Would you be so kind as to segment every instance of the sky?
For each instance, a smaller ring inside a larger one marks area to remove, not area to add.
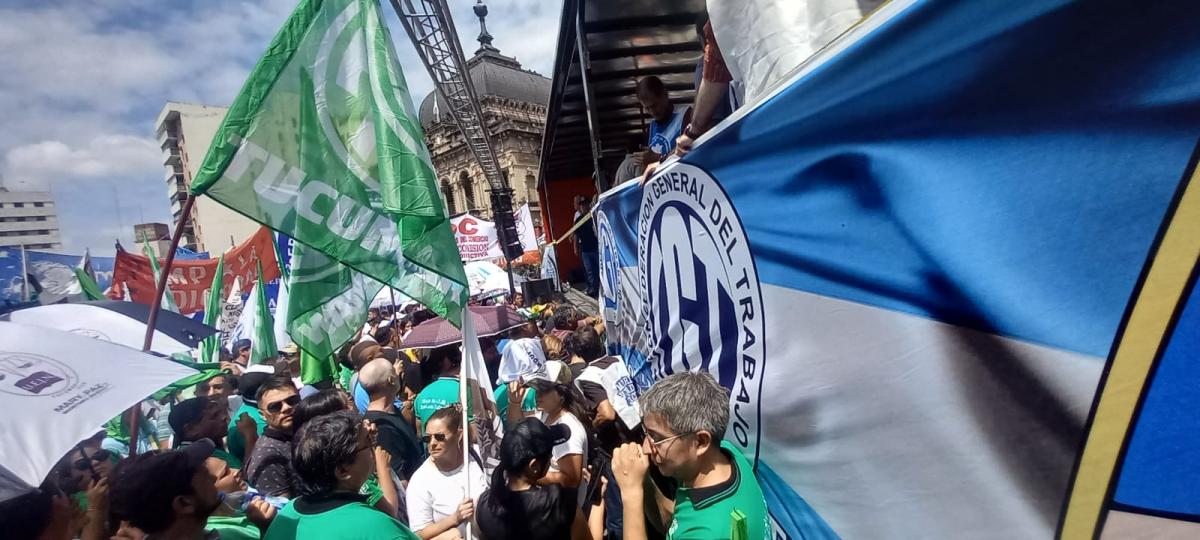
[[[62,253],[81,253],[88,247],[94,255],[113,255],[115,238],[127,247],[133,244],[132,225],[144,222],[170,222],[170,203],[164,175],[163,155],[155,136],[155,119],[168,100],[228,106],[253,66],[299,0],[0,0],[0,167],[0,178],[11,191],[52,190],[63,235]],[[562,4],[551,0],[486,0],[490,12],[487,27],[501,53],[516,57],[526,67],[549,77]],[[418,103],[434,87],[388,1],[381,2],[413,99]],[[449,0],[464,53],[469,57],[477,48],[478,23],[472,11],[475,0]]]

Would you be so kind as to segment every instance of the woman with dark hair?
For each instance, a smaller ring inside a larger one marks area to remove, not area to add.
[[[547,474],[539,480],[540,484],[559,484],[569,488],[579,488],[583,483],[583,472],[589,462],[589,450],[593,445],[589,444],[590,434],[584,425],[590,423],[582,396],[570,381],[568,368],[560,362],[547,362],[546,368],[549,378],[539,378],[529,381],[528,385],[536,391],[537,409],[542,412],[544,423],[549,426],[566,425],[571,434],[570,439],[555,446]]]
[[[410,526],[424,540],[435,538],[455,529],[465,538],[465,524],[473,518],[475,511],[475,502],[486,487],[486,478],[477,457],[464,455],[463,440],[462,408],[452,405],[438,410],[431,415],[426,423],[423,440],[428,447],[429,457],[413,475],[408,486],[406,500]]]
[[[299,427],[293,442],[292,464],[298,497],[281,509],[264,537],[265,540],[291,540],[299,538],[344,539],[416,539],[415,535],[401,523],[367,505],[365,496],[359,494],[359,490],[372,471],[372,459],[366,452],[372,448],[371,437],[360,418],[351,411],[341,410],[312,418]]]
[[[400,516],[401,503],[403,496],[402,485],[390,467],[391,455],[381,447],[376,446],[373,451],[375,467],[362,486],[361,493],[367,497],[367,504],[393,517]],[[293,424],[296,430],[313,419],[343,411],[350,410],[350,405],[344,393],[333,389],[326,389],[309,396],[298,403],[293,414]]]
[[[536,418],[526,418],[507,431],[500,448],[500,465],[493,471],[491,487],[480,496],[477,522],[482,536],[488,540],[557,540],[561,539],[582,540],[597,540],[603,537],[604,506],[602,496],[599,504],[591,509],[590,519],[585,523],[575,491],[556,484],[544,485],[542,481],[549,469],[554,447],[567,441],[571,436],[570,429],[561,424],[549,427]]]

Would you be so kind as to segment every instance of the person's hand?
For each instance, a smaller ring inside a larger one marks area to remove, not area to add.
[[[221,371],[228,371],[235,375],[241,375],[243,372],[242,366],[234,362],[226,361],[222,361],[218,364]]]
[[[236,424],[236,431],[246,437],[253,435],[257,435],[257,424],[246,412],[239,415]]]
[[[651,177],[653,177],[660,164],[661,163],[656,161],[651,163],[647,165],[645,170],[639,182],[639,186],[644,186]]]
[[[684,133],[677,137],[674,153],[679,156],[684,156],[691,151],[694,142],[693,138]]]
[[[615,450],[612,461],[613,474],[622,493],[631,492],[635,490],[641,490],[649,465],[649,458],[643,453],[641,445],[634,443],[626,443]]]
[[[507,388],[510,406],[516,403],[518,407],[523,404],[529,390],[530,389],[521,382],[523,381],[515,381],[507,383]]]
[[[87,490],[88,510],[89,513],[98,513],[103,516],[107,515],[109,494],[109,486],[107,477],[91,481]]]
[[[470,520],[473,518],[475,510],[473,500],[466,498],[458,506],[455,512],[454,517],[457,525]]]
[[[246,517],[259,528],[265,531],[277,514],[277,509],[272,505],[263,499],[259,498],[254,498],[248,505],[245,511]]]

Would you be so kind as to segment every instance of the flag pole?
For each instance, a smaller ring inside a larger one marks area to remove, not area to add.
[[[143,345],[143,352],[150,352],[163,296],[174,259],[176,251],[180,242],[184,226],[194,203],[195,197],[191,195],[187,195],[182,207],[172,235],[170,246],[166,255],[163,268],[159,275],[154,299],[150,306],[150,310]],[[129,409],[130,421],[130,457],[137,454],[139,419],[138,409],[140,405],[140,401]]]
[[[470,379],[470,368],[471,362],[467,360],[468,350],[468,339],[477,339],[473,324],[472,316],[468,307],[464,306],[462,313],[462,328],[463,340],[460,352],[462,359],[460,366],[460,381],[459,397],[462,408],[462,424],[463,428],[462,445],[464,464],[466,497],[471,498],[470,449],[470,433],[468,395],[468,383]],[[472,524],[469,519],[466,524],[466,540],[473,540]],[[481,470],[484,464],[480,463]]]

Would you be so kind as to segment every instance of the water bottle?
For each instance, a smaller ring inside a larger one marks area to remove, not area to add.
[[[262,499],[277,509],[282,509],[286,504],[290,500],[284,497],[270,496],[266,496],[252,489],[244,491],[240,491],[228,493],[220,493],[219,498],[221,502],[231,509],[240,513],[244,513],[251,501],[258,499]]]
[[[230,509],[236,512],[244,513],[250,502],[260,494],[248,491],[236,491],[238,492],[227,493],[221,492],[219,495],[220,501]]]

